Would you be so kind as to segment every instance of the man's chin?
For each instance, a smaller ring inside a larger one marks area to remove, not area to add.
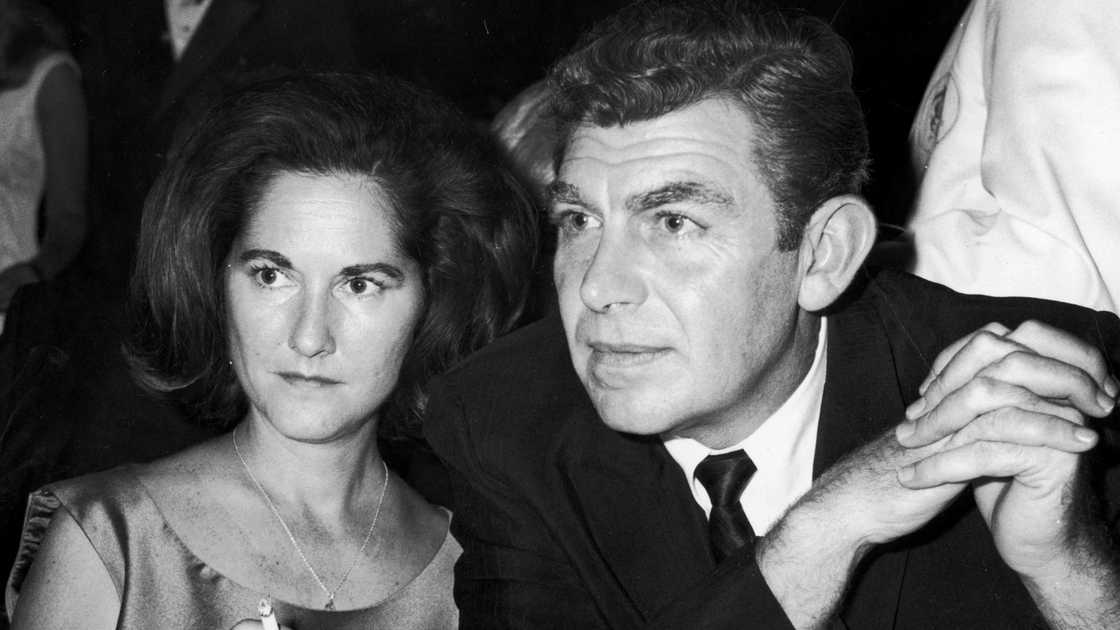
[[[618,432],[642,436],[663,434],[674,429],[676,423],[664,413],[653,412],[650,405],[643,405],[637,402],[624,402],[601,399],[594,402],[595,406],[601,420],[610,428]]]

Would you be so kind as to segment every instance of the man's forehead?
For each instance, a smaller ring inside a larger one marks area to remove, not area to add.
[[[662,185],[670,181],[706,187],[728,193],[754,188],[760,182],[753,154],[754,133],[750,121],[741,108],[722,99],[711,99],[653,119],[609,126],[584,124],[572,129],[559,167],[557,184],[550,190],[552,199],[575,197],[576,187],[586,193],[603,185],[639,189]]]
[[[617,163],[654,158],[670,159],[680,155],[686,158],[721,160],[739,166],[752,159],[755,137],[753,126],[743,109],[725,98],[706,100],[651,119],[606,126],[589,123],[578,124],[570,131],[559,165],[562,170],[578,160],[589,159],[610,163]]]

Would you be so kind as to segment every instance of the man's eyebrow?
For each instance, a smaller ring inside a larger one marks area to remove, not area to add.
[[[566,203],[574,205],[585,205],[578,188],[574,185],[563,181],[558,180],[551,183],[546,190],[546,196],[549,204]]]
[[[382,273],[397,281],[403,280],[405,275],[403,271],[398,267],[388,263],[380,262],[376,263],[370,263],[347,266],[342,269],[340,275],[349,277],[354,276],[359,276],[372,273]]]
[[[265,259],[271,262],[278,267],[286,269],[292,269],[292,262],[285,256],[276,251],[264,249],[249,249],[242,252],[238,257],[239,262],[246,263],[255,259]]]
[[[688,202],[710,205],[731,206],[735,203],[731,196],[705,183],[689,181],[683,182],[672,182],[649,191],[630,197],[626,203],[627,211],[635,213],[673,203]]]

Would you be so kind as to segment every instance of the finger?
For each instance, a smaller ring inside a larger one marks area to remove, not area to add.
[[[919,417],[905,421],[896,428],[895,437],[902,446],[912,448],[924,446],[958,432],[981,416],[1003,408],[1016,408],[1055,416],[1080,425],[1083,420],[1076,411],[1040,397],[1028,389],[1002,380],[983,376],[978,376],[962,387],[948,395],[935,406]],[[1008,435],[1004,437],[1011,441],[1013,427],[1007,429]]]
[[[981,330],[956,354],[954,358],[927,387],[924,394],[907,408],[906,417],[911,420],[926,412],[956,388],[978,375],[983,375],[1001,379],[1027,388],[1042,396],[1069,401],[1083,413],[1097,417],[1109,415],[1115,404],[1115,398],[1102,389],[1097,378],[1077,365],[1058,359],[1036,353],[1026,346]],[[1085,364],[1092,363],[1082,357],[1079,361]]]
[[[919,394],[923,395],[930,384],[963,347],[971,341],[978,333],[991,333],[1002,337],[1011,330],[999,322],[991,322],[972,333],[954,342],[944,349],[935,359],[930,372],[919,387]]]
[[[1101,388],[1098,382],[1092,375],[1075,365],[1057,359],[1027,351],[1015,351],[994,362],[980,371],[981,375],[1011,383],[1027,389],[1041,397],[1066,401],[1084,414],[1102,418],[1111,413],[1116,401]]]
[[[924,391],[920,391],[920,401],[924,399],[929,406],[935,405],[940,399],[963,385],[974,377],[983,369],[992,363],[1015,351],[1030,351],[1030,349],[988,329],[981,329],[969,337],[968,341],[945,363],[926,387]]]
[[[1011,339],[1030,348],[1039,354],[1051,357],[1078,367],[1088,373],[1110,397],[1115,398],[1120,391],[1120,383],[1109,372],[1108,365],[1099,349],[1077,336],[1034,320],[1027,320],[1006,336]]]
[[[1011,443],[1023,446],[1039,446],[1072,453],[1084,452],[1095,446],[1099,435],[1091,429],[1062,417],[1037,411],[1012,407],[1003,407],[982,415],[956,433],[946,442],[944,450],[954,449],[973,442],[982,441]]]
[[[1076,470],[1076,455],[1041,447],[1022,446],[1017,444],[979,441],[933,455],[899,470],[898,481],[906,488],[921,489],[950,484],[967,482],[987,477],[999,478],[1034,477],[1039,473],[1046,471],[1054,477],[1068,477]]]

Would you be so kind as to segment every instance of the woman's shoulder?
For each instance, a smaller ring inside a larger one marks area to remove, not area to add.
[[[110,469],[50,483],[32,493],[29,499],[29,509],[55,509],[61,506],[74,515],[76,520],[81,521],[80,515],[92,510],[108,510],[114,512],[127,512],[134,504],[147,500],[140,485],[133,465],[127,464]]]
[[[51,483],[30,494],[15,560],[6,583],[6,598],[10,613],[25,580],[54,522],[62,515],[71,521],[97,553],[99,559],[115,583],[120,584],[124,570],[124,541],[128,539],[131,531],[141,528],[140,522],[150,520],[144,515],[154,515],[153,506],[130,466],[125,466]]]

